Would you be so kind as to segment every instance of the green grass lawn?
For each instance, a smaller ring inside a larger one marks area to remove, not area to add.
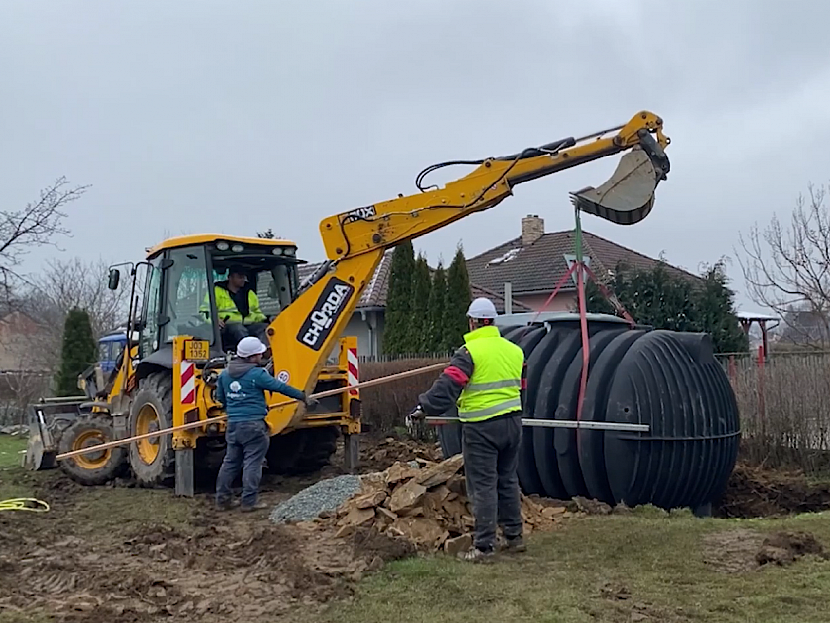
[[[830,514],[808,515],[782,520],[701,520],[685,514],[657,518],[653,512],[624,517],[597,517],[571,521],[558,532],[538,535],[529,540],[529,552],[492,565],[472,565],[445,558],[424,558],[399,561],[363,581],[352,604],[331,606],[317,621],[321,623],[385,623],[389,621],[420,623],[457,623],[469,621],[551,622],[696,621],[808,623],[830,621],[830,564],[811,556],[786,567],[766,566],[758,570],[735,573],[722,572],[705,563],[705,535],[738,528],[769,532],[783,529],[808,531],[830,546]]]
[[[0,470],[6,470],[20,465],[20,456],[19,452],[26,449],[26,438],[6,435],[0,435]]]

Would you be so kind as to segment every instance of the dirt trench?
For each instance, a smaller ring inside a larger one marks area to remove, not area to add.
[[[811,483],[802,473],[774,470],[739,463],[735,468],[729,480],[725,491],[715,509],[715,516],[722,518],[742,518],[775,517],[808,512],[819,512],[830,509],[830,483]]]

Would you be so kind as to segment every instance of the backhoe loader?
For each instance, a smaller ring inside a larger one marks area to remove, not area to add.
[[[87,393],[72,406],[78,416],[57,431],[43,402],[30,408],[32,433],[30,447],[37,456],[56,444],[61,452],[90,448],[89,453],[61,460],[61,467],[79,483],[101,484],[130,469],[141,486],[174,485],[177,495],[193,495],[195,473],[220,461],[224,451],[223,421],[96,452],[92,446],[214,417],[223,412],[214,398],[215,380],[231,356],[220,335],[213,286],[232,265],[245,267],[249,283],[260,294],[262,311],[268,316],[267,338],[273,358],[266,366],[281,380],[310,393],[346,387],[340,394],[326,399],[310,413],[300,402],[285,403],[279,395],[270,395],[267,420],[273,438],[267,464],[276,471],[315,470],[329,460],[341,432],[345,438],[347,462],[356,463],[360,415],[359,394],[346,388],[355,378],[356,338],[340,337],[385,250],[497,205],[513,193],[514,186],[607,156],[625,152],[609,182],[570,193],[574,208],[624,226],[640,222],[652,210],[655,189],[670,171],[662,119],[644,110],[622,125],[578,138],[570,137],[502,157],[442,162],[424,169],[415,181],[419,192],[325,217],[319,226],[328,259],[302,284],[297,281],[297,247],[292,241],[207,234],[171,238],[149,249],[145,260],[128,268],[132,279],[127,344],[105,388],[81,382]],[[424,185],[425,176],[437,169],[454,165],[474,165],[470,173],[441,187]],[[110,288],[119,287],[121,267],[110,269]],[[31,462],[41,468],[53,466],[35,456]],[[140,297],[135,294],[142,277],[144,284]],[[209,313],[203,314],[204,302],[209,300]]]

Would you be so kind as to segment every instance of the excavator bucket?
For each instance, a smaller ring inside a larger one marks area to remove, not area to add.
[[[668,170],[668,160],[663,153],[652,155],[640,146],[635,147],[622,157],[612,177],[598,188],[590,187],[571,193],[571,201],[576,208],[618,224],[627,225],[638,223],[648,215],[654,203],[654,194],[657,184],[665,177]]]

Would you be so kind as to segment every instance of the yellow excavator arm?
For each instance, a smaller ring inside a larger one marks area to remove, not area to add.
[[[331,216],[321,221],[320,228],[328,259],[308,280],[298,298],[277,316],[267,330],[274,357],[274,374],[307,392],[313,390],[319,371],[352,315],[361,294],[374,272],[385,250],[403,242],[431,232],[470,214],[494,207],[510,195],[514,186],[607,156],[627,151],[610,180],[599,187],[590,187],[571,193],[571,201],[577,209],[619,224],[635,224],[647,216],[653,204],[655,187],[669,172],[669,162],[664,151],[670,141],[663,133],[662,120],[649,111],[636,113],[627,124],[578,138],[567,138],[509,156],[472,161],[454,161],[433,165],[422,172],[415,181],[421,192]],[[439,168],[458,164],[477,166],[470,174],[441,187],[423,188],[423,177]],[[299,404],[272,407],[267,420],[273,434],[293,425],[302,414]],[[273,405],[285,401],[279,396],[272,396]]]

